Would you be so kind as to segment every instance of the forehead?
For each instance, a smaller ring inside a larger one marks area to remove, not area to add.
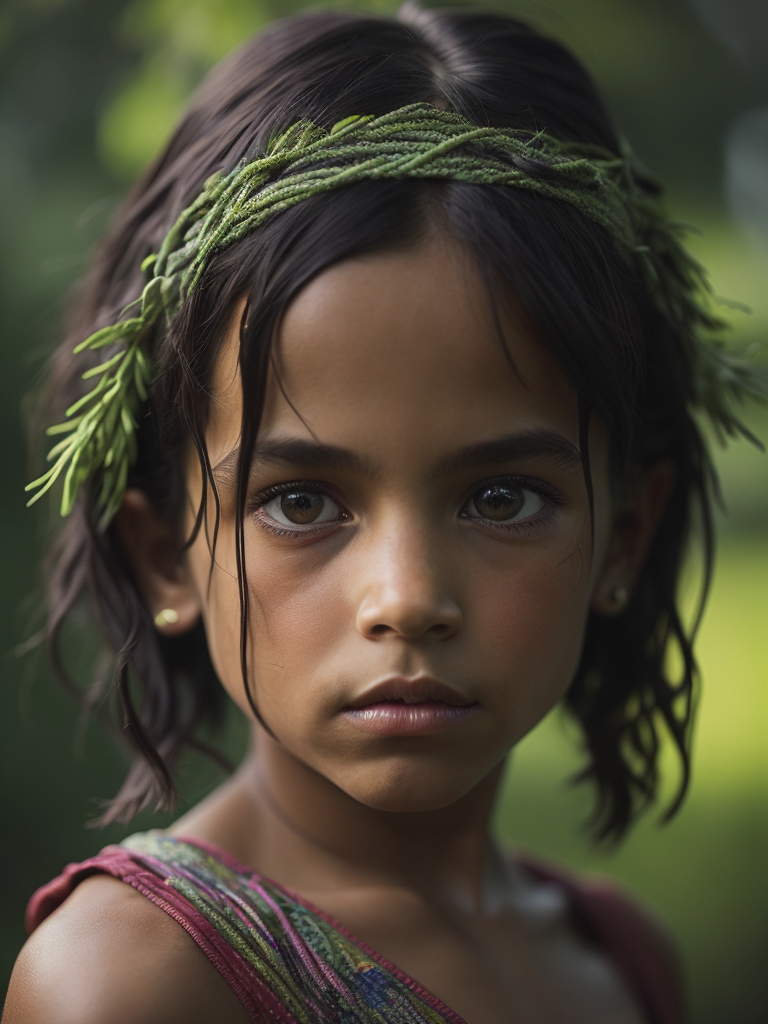
[[[448,240],[435,238],[410,251],[378,254],[339,263],[319,275],[300,292],[287,309],[275,348],[261,435],[300,436],[364,450],[371,460],[438,458],[447,451],[511,431],[549,429],[578,444],[577,398],[556,362],[537,341],[508,296],[495,310],[487,289],[469,258]],[[209,443],[214,463],[237,443],[242,405],[237,367],[238,334],[233,328],[217,367]]]

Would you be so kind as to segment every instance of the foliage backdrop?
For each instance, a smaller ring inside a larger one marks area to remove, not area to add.
[[[114,792],[123,771],[120,757],[101,733],[79,721],[71,700],[59,691],[39,654],[19,651],[38,610],[36,555],[46,525],[24,509],[23,485],[29,474],[20,422],[21,397],[38,374],[59,327],[64,300],[127,185],[161,145],[190,90],[214,61],[268,20],[300,8],[293,0],[7,0],[0,12],[0,351],[0,421],[4,462],[0,527],[1,729],[0,874],[6,880],[0,911],[0,979],[4,985],[21,942],[23,905],[32,890],[72,861],[132,831],[118,826],[96,835],[84,826],[100,799]],[[645,821],[622,850],[611,856],[591,850],[578,831],[588,797],[562,784],[578,762],[577,741],[556,713],[520,747],[499,808],[499,829],[511,841],[582,868],[613,874],[646,900],[674,928],[684,949],[696,1024],[758,1024],[768,1004],[765,964],[768,953],[768,743],[768,468],[759,455],[742,444],[720,462],[731,514],[723,520],[721,556],[700,646],[704,675],[692,795],[679,817],[663,831]],[[704,229],[692,245],[710,268],[717,292],[752,305],[751,318],[735,312],[734,344],[758,342],[768,334],[768,238],[760,235],[761,215],[768,225],[768,167],[750,162],[761,141],[744,150],[742,125],[760,122],[768,96],[768,64],[759,48],[766,12],[760,0],[551,0],[545,3],[498,4],[566,39],[592,69],[639,156],[670,183],[671,205],[680,218]],[[190,759],[181,786],[192,801],[217,782],[216,771]],[[236,755],[245,742],[241,724],[232,715],[223,741]],[[725,208],[725,191],[751,235],[751,244]],[[754,412],[753,427],[768,439],[768,416]],[[388,12],[395,5],[374,0],[356,8]],[[132,828],[162,824],[165,818],[146,816]]]

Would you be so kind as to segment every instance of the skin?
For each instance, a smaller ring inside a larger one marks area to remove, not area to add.
[[[239,657],[239,605],[234,543],[233,453],[238,443],[242,396],[237,364],[239,309],[217,363],[207,441],[223,509],[214,563],[204,532],[181,558],[172,532],[137,490],[127,493],[118,526],[151,610],[176,609],[179,620],[159,628],[182,634],[202,615],[214,664],[224,687],[253,723],[254,746],[236,775],[171,829],[172,833],[211,842],[322,907],[472,1024],[637,1023],[645,1019],[614,967],[575,931],[561,890],[535,881],[502,853],[489,828],[507,753],[563,696],[577,667],[587,615],[615,613],[610,594],[616,586],[632,589],[673,479],[668,465],[634,476],[619,506],[611,499],[606,432],[593,422],[589,441],[594,489],[594,545],[580,460],[576,395],[512,303],[501,312],[504,337],[515,371],[502,351],[484,289],[470,262],[448,239],[435,235],[412,251],[380,254],[337,264],[310,283],[290,305],[277,342],[259,446],[295,441],[338,448],[346,457],[318,465],[317,451],[254,461],[244,529],[250,603],[248,681],[272,737],[256,721],[245,695]],[[241,1007],[187,935],[148,901],[114,879],[90,878],[34,933],[19,961],[4,1021],[201,1020],[245,1020]],[[476,707],[472,714],[433,736],[385,736],[363,732],[343,711],[376,682],[392,675],[437,677]],[[323,522],[295,532],[273,488],[291,484],[321,506]],[[139,946],[143,956],[142,978],[157,976],[169,998],[158,1016],[151,983],[131,987]],[[195,459],[189,458],[190,525],[203,487]],[[488,486],[503,487],[507,522],[489,504]],[[64,974],[69,981],[67,1006],[51,996]],[[479,445],[505,438],[507,451],[479,452]],[[98,995],[75,997],[79,987]]]

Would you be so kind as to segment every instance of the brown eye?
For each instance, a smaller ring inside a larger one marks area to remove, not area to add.
[[[284,526],[304,526],[328,522],[341,518],[341,511],[337,503],[321,492],[297,488],[278,495],[264,504],[263,512],[277,523]]]
[[[504,486],[494,485],[483,489],[474,499],[474,504],[478,513],[484,518],[496,521],[503,521],[515,517],[525,505],[525,497],[522,489]]]
[[[536,515],[544,507],[544,499],[532,489],[500,483],[487,485],[479,490],[466,506],[464,513],[465,518],[477,518],[496,523],[507,523],[524,520]]]
[[[280,498],[280,509],[286,519],[295,524],[306,524],[314,522],[320,515],[325,503],[323,497],[316,493],[299,491],[282,494]]]

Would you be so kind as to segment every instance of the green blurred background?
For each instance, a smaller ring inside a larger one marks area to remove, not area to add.
[[[39,654],[19,651],[37,607],[35,552],[40,542],[40,519],[24,510],[25,446],[20,425],[21,397],[39,371],[57,332],[65,297],[129,183],[161,145],[190,90],[210,65],[269,19],[305,5],[284,0],[7,0],[0,10],[0,343],[4,357],[0,394],[4,465],[0,530],[1,711],[0,906],[0,982],[3,989],[23,936],[21,915],[28,895],[63,866],[134,830],[169,820],[148,814],[131,827],[92,832],[85,823],[120,782],[123,761],[97,729],[81,722],[70,699],[60,692]],[[578,739],[556,713],[520,747],[499,809],[499,828],[511,841],[583,869],[612,874],[638,894],[671,924],[685,953],[695,1024],[762,1024],[768,1011],[768,554],[768,462],[743,442],[718,459],[730,512],[721,518],[721,542],[714,585],[699,644],[704,680],[694,751],[694,783],[683,812],[665,829],[646,819],[617,853],[593,851],[580,828],[589,796],[563,783],[578,763]],[[566,40],[594,72],[618,121],[641,158],[669,182],[671,207],[679,218],[702,229],[690,243],[709,268],[717,294],[748,304],[753,313],[732,312],[734,345],[751,345],[768,337],[768,87],[768,5],[764,0],[553,0],[502,5]],[[219,780],[215,770],[191,758],[184,767],[182,790],[193,801]],[[223,741],[236,755],[243,748],[245,731],[232,714]],[[748,422],[766,440],[768,414],[752,409]],[[383,1],[349,6],[390,12],[396,5]],[[689,575],[692,594],[700,568],[693,559]]]

